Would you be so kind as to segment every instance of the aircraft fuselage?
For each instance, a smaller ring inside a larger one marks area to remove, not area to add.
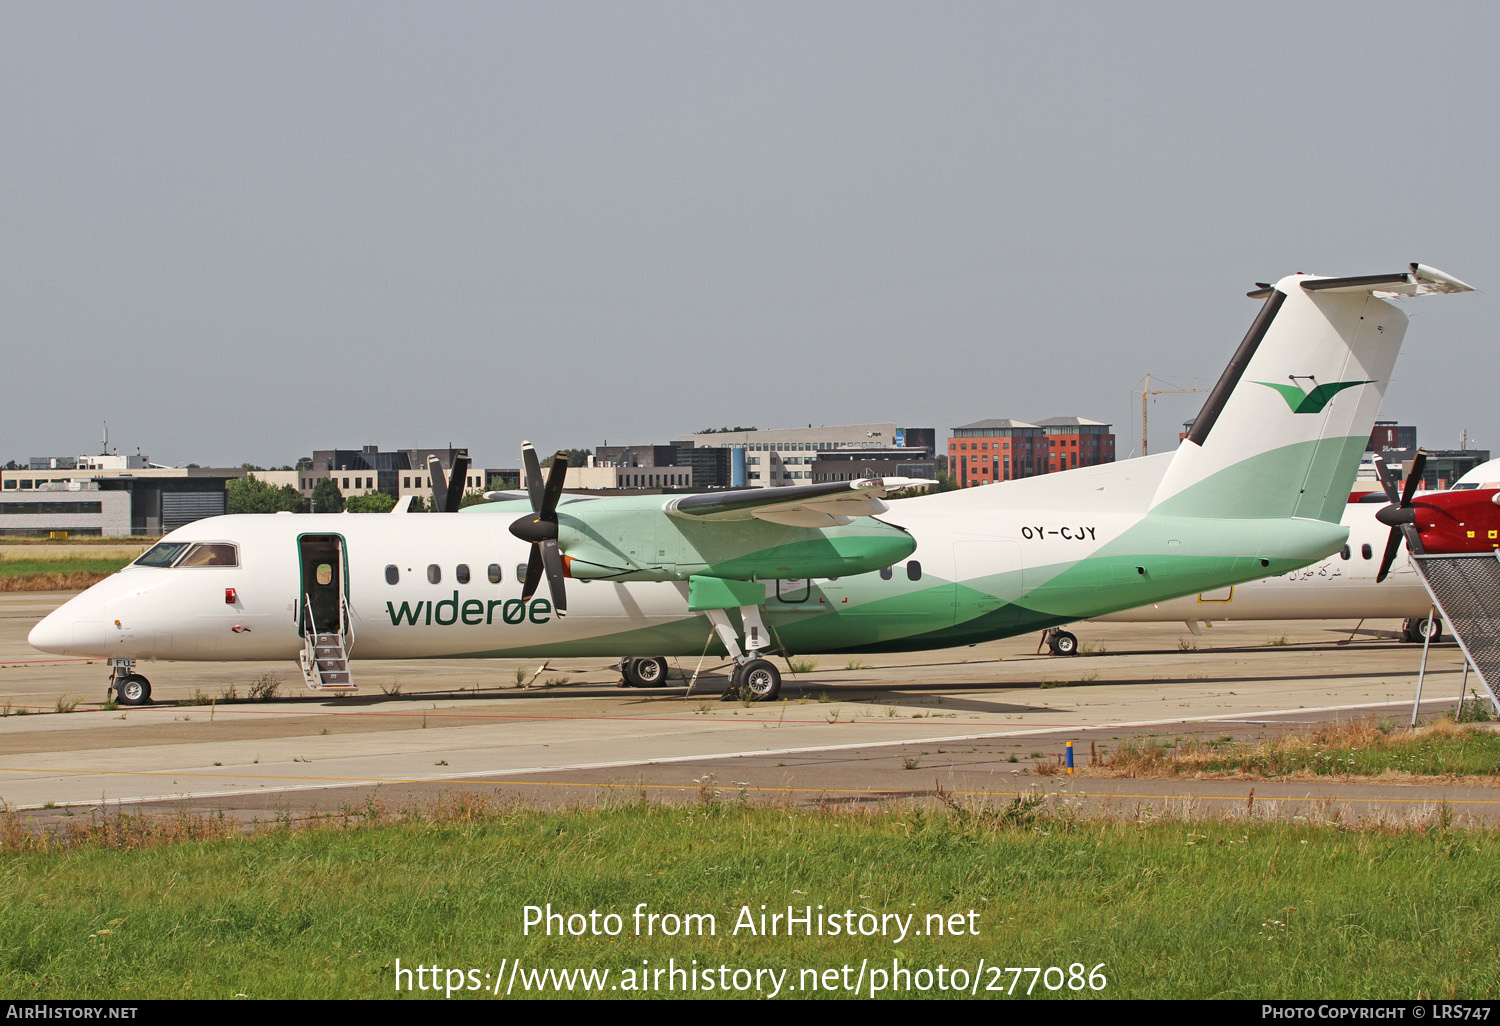
[[[506,515],[282,515],[214,517],[180,528],[162,542],[232,544],[236,565],[129,566],[51,613],[31,634],[32,644],[47,651],[142,660],[270,660],[295,658],[303,646],[303,612],[314,573],[300,546],[308,538],[336,538],[341,565],[330,566],[331,586],[344,590],[355,658],[694,655],[721,650],[704,614],[688,610],[688,582],[568,581],[568,615],[559,618],[545,594],[520,599],[528,546],[509,534]],[[832,579],[764,580],[765,618],[778,646],[792,653],[940,647],[1005,636],[1290,569],[1342,545],[1344,529],[1323,522],[1203,521],[1119,513],[995,512],[977,490],[898,501],[884,519],[910,530],[917,545],[910,557],[885,570]]]

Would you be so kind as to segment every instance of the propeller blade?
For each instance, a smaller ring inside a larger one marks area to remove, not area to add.
[[[533,544],[530,553],[525,581],[521,598],[523,602],[528,601],[535,593],[541,581],[544,569],[543,564],[543,557],[540,545]]]
[[[1403,536],[1399,526],[1392,526],[1388,535],[1388,539],[1376,579],[1378,583],[1383,582],[1388,575],[1391,567],[1400,547]]]
[[[1406,506],[1410,505],[1412,497],[1420,486],[1427,456],[1425,450],[1419,448],[1413,461],[1411,471],[1405,483],[1401,498],[1401,505]]]
[[[565,482],[568,460],[566,453],[559,450],[553,457],[545,482],[543,482],[540,464],[534,448],[530,442],[524,442],[522,453],[528,496],[533,511],[512,522],[510,532],[518,538],[532,543],[521,600],[526,601],[535,595],[545,574],[556,616],[566,616],[565,570],[559,545],[556,509]]]
[[[566,616],[566,599],[564,581],[564,569],[558,543],[554,540],[547,540],[538,547],[543,561],[555,614],[560,617]]]
[[[542,507],[544,488],[540,466],[535,450],[530,441],[525,441],[522,447],[522,457],[527,490],[533,511],[540,511]]]
[[[1401,529],[1406,538],[1409,552],[1418,555],[1425,554],[1425,548],[1423,544],[1420,531],[1412,524],[1404,524]]]
[[[448,490],[440,459],[435,455],[429,455],[427,465],[432,495],[432,511],[441,512],[446,510],[446,498]]]
[[[1394,505],[1399,505],[1398,492],[1393,474],[1380,455],[1374,456],[1374,465],[1377,471],[1377,475],[1389,502]]]
[[[467,450],[462,450],[455,455],[448,480],[444,505],[441,509],[445,512],[456,512],[461,508],[463,494],[466,490],[468,470],[470,462]]]
[[[1377,583],[1383,582],[1388,575],[1403,538],[1407,540],[1409,552],[1422,553],[1420,533],[1415,526],[1415,511],[1411,499],[1420,486],[1426,459],[1425,450],[1419,449],[1413,461],[1411,470],[1398,495],[1394,477],[1380,456],[1375,457],[1376,470],[1390,504],[1376,512],[1376,520],[1391,527],[1377,576]]]
[[[538,512],[544,518],[555,519],[555,510],[564,486],[569,459],[564,451],[558,451],[553,458],[543,493],[542,504]]]

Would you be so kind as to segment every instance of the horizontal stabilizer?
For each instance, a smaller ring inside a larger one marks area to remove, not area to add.
[[[1393,274],[1312,279],[1302,282],[1301,287],[1309,291],[1323,293],[1369,293],[1379,298],[1392,298],[1475,291],[1472,287],[1445,273],[1418,263],[1411,263],[1408,271]]]

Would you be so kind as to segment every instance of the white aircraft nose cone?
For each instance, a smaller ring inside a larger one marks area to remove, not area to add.
[[[28,643],[38,650],[54,654],[71,655],[108,655],[110,644],[105,616],[106,608],[101,596],[90,591],[68,601],[41,620],[28,634]]]
[[[66,605],[42,619],[29,633],[28,642],[32,647],[41,651],[57,654],[67,654],[73,642],[73,630],[74,618],[70,615],[63,616]]]

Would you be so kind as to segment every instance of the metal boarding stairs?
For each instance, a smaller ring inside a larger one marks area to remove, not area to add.
[[[1434,604],[1487,689],[1495,709],[1500,711],[1500,553],[1470,553],[1445,555],[1412,553],[1412,561]]]
[[[349,653],[354,640],[353,624],[346,598],[340,598],[340,631],[321,633],[316,631],[310,600],[304,595],[306,623],[304,635],[304,647],[299,660],[304,679],[312,691],[355,691],[358,687],[353,683],[349,664]]]

